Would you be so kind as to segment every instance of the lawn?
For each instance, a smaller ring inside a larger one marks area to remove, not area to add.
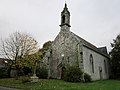
[[[60,80],[53,80],[49,79],[51,80],[43,79],[41,80],[37,83],[29,83],[31,82],[26,83],[22,83],[18,80],[16,80],[12,78],[13,79],[0,79],[0,86],[11,87],[24,89],[22,90],[120,90],[120,81],[114,80],[110,80],[96,81],[89,83],[73,83],[67,82]]]

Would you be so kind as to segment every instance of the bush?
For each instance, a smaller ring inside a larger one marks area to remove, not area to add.
[[[83,74],[80,68],[76,66],[70,66],[66,68],[65,73],[64,80],[70,82],[80,82],[81,80],[82,74]]]
[[[48,69],[44,67],[39,67],[41,68],[37,68],[37,72],[36,75],[41,79],[42,78],[43,79],[47,79],[48,77]]]
[[[86,73],[84,73],[84,78],[85,82],[91,82],[92,80],[90,75]]]
[[[25,75],[22,69],[16,69],[17,75],[20,76],[24,76]]]
[[[19,79],[22,83],[30,82],[30,78],[27,76],[20,76]]]

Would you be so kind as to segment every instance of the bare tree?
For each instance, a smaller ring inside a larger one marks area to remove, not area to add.
[[[10,37],[4,40],[1,40],[1,45],[0,49],[1,55],[8,59],[9,59],[16,63],[17,59],[20,58],[24,57],[25,55],[29,55],[35,53],[38,49],[37,42],[34,38],[29,35],[25,33],[22,33],[16,32],[12,34],[9,36]]]

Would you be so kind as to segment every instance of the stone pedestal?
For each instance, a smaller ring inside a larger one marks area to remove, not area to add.
[[[36,75],[35,73],[34,75],[30,77],[32,83],[33,82],[38,82],[39,80],[39,79]]]

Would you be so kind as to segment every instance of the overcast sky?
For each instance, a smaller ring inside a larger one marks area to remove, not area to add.
[[[65,0],[0,0],[0,38],[5,38],[7,37],[14,32],[18,31],[23,32],[25,32],[31,34],[39,43],[39,45],[41,48],[43,43],[49,40],[54,40],[54,39],[60,31],[60,26],[59,28],[61,16],[61,12],[64,8]],[[109,52],[111,48],[110,44],[113,40],[120,32],[120,0],[66,0],[67,5],[71,15],[71,31],[90,42],[98,47],[107,46]]]

